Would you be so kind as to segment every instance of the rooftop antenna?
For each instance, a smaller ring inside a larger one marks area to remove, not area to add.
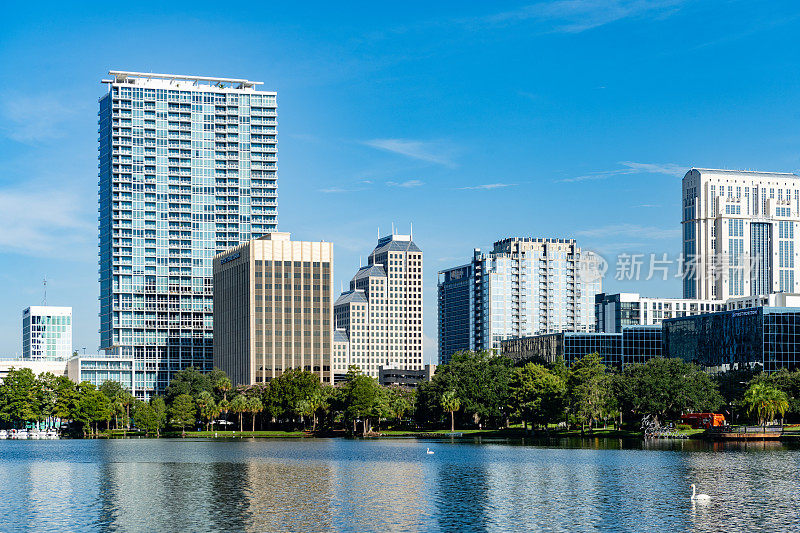
[[[410,240],[414,241],[413,240],[413,222],[410,222]]]
[[[395,229],[394,222],[392,222],[392,235],[393,237],[395,233]]]
[[[359,256],[359,268],[361,268],[363,266],[362,261],[362,256]]]
[[[44,295],[43,298],[43,306],[47,306],[47,284],[46,275],[43,280]]]
[[[379,225],[377,228],[377,237],[379,241],[381,237],[380,232]]]

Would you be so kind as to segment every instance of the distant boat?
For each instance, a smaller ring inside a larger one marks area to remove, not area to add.
[[[0,440],[4,440],[8,438],[8,432],[5,430],[0,430]]]

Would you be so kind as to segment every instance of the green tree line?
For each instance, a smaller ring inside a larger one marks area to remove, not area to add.
[[[739,419],[765,424],[777,416],[800,419],[800,371],[782,371],[771,374],[737,371],[713,376],[679,359],[655,358],[617,372],[606,367],[598,354],[588,354],[568,368],[560,360],[550,366],[533,363],[515,366],[510,359],[487,352],[463,352],[454,355],[448,364],[440,365],[431,381],[422,383],[415,389],[382,386],[352,366],[343,383],[335,387],[325,385],[311,372],[291,369],[269,382],[246,387],[234,387],[225,373],[217,369],[205,374],[191,367],[177,373],[164,393],[147,401],[137,400],[118,383],[109,381],[98,388],[87,382],[76,384],[64,376],[35,375],[28,369],[11,370],[0,387],[0,424],[13,427],[38,423],[54,427],[56,421],[67,422],[75,435],[90,436],[111,428],[125,433],[135,428],[153,437],[166,431],[235,429],[242,432],[270,429],[320,431],[342,431],[363,435],[390,427],[421,430],[435,428],[503,428],[518,422],[526,428],[552,429],[553,425],[590,431],[599,426],[627,424],[635,427],[646,415],[662,421],[677,420],[686,412],[719,412],[736,413]]]

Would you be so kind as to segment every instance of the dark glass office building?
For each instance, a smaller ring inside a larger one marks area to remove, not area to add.
[[[622,333],[589,333],[565,332],[506,340],[502,342],[502,353],[519,363],[529,361],[550,364],[556,361],[560,356],[568,367],[587,354],[598,353],[606,366],[620,370],[627,364],[644,363],[650,358],[662,356],[661,326],[633,326],[623,328]]]
[[[792,369],[800,368],[800,308],[761,307],[665,320],[663,324],[663,349],[665,357],[678,357],[697,364],[710,371],[724,371],[730,369],[750,367],[760,367],[769,373],[783,368]]]
[[[474,338],[473,294],[474,278],[472,265],[464,265],[439,272],[438,289],[438,309],[439,363],[444,364],[448,363],[452,354],[461,351],[476,349]]]

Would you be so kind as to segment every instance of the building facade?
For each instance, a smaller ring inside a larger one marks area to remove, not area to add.
[[[125,358],[113,356],[93,355],[78,355],[69,359],[66,363],[66,375],[75,383],[87,382],[99,387],[107,381],[116,381],[133,395],[140,398],[143,396],[143,391],[137,391],[134,377],[136,362],[130,357]]]
[[[441,364],[448,363],[452,354],[461,351],[475,349],[475,278],[472,264],[468,264],[438,272],[438,359]]]
[[[323,383],[332,384],[332,356],[334,332],[332,322],[333,246],[327,242],[291,241],[290,234],[274,232],[217,255],[214,262],[214,365],[227,373],[234,384],[245,385],[268,382],[290,369],[303,369],[318,375]]]
[[[619,370],[623,369],[625,365],[643,363],[651,358],[662,356],[662,329],[658,326],[625,326],[620,333],[598,333],[564,332],[503,340],[501,353],[518,363],[531,362],[546,364],[554,364],[560,357],[568,367],[590,353],[599,353],[604,365]]]
[[[364,374],[378,378],[380,366],[384,366],[407,370],[419,370],[423,369],[422,356],[422,333],[423,329],[422,298],[422,278],[423,256],[421,249],[414,243],[410,235],[393,234],[379,239],[376,248],[369,254],[368,265],[360,267],[350,282],[350,288],[339,297],[334,306],[335,328],[342,331],[342,338],[346,338],[349,343],[348,351],[350,360],[347,366],[337,363],[337,373],[341,375],[351,365],[358,366]]]
[[[260,82],[238,79],[111,71],[107,92],[99,101],[99,225],[100,247],[100,348],[107,354],[141,360],[143,369],[136,371],[136,388],[150,393],[163,391],[174,373],[189,366],[211,371],[213,358],[213,261],[215,254],[277,229],[277,202],[276,93],[256,90]]]
[[[721,312],[704,315],[666,320],[663,324],[663,335],[664,353],[666,357],[679,357],[714,372],[746,368],[760,368],[767,372],[773,372],[782,369],[794,370],[800,368],[800,308],[759,307]]]
[[[461,350],[500,350],[502,340],[565,331],[590,332],[595,330],[595,295],[601,291],[601,278],[597,269],[597,257],[590,253],[582,251],[573,239],[525,238],[508,238],[494,243],[493,250],[487,253],[474,250],[472,264],[441,271],[439,277],[439,363],[447,362],[452,354]],[[472,288],[466,291],[454,276],[466,277]],[[464,308],[469,309],[469,322],[464,316]],[[470,328],[469,336],[464,331],[466,326]]]
[[[40,306],[31,306],[24,309],[22,315],[22,353],[24,359],[45,360],[65,360],[72,356],[73,351],[72,342],[72,307]]]
[[[682,183],[684,285],[683,294],[685,298],[711,300],[765,295],[779,292],[796,293],[800,288],[800,276],[796,273],[800,265],[795,252],[794,235],[800,220],[800,179],[797,175],[782,173],[697,169],[693,168],[686,173]]]
[[[61,359],[58,360],[15,358],[10,357],[6,358],[0,357],[0,382],[1,384],[11,369],[12,370],[30,369],[34,375],[38,376],[43,373],[50,373],[56,376],[65,376],[67,373],[67,359]]]
[[[642,297],[637,293],[621,293],[611,294],[601,293],[596,295],[595,306],[596,332],[619,333],[627,326],[640,325],[660,325],[664,319],[701,314],[727,309],[725,302],[710,300]]]
[[[398,369],[381,366],[379,369],[379,376],[378,381],[383,386],[396,386],[412,388],[417,386],[422,382],[431,380],[436,370],[436,365],[427,364],[421,369],[414,370],[404,369]]]

